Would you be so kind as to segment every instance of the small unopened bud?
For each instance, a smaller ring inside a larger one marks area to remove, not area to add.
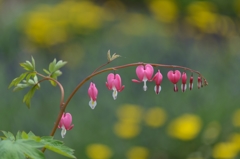
[[[199,75],[198,80],[198,88],[199,90],[202,86],[202,79]]]
[[[192,74],[190,78],[189,89],[192,90],[193,88],[193,76]]]
[[[110,50],[108,50],[107,55],[108,62],[110,62],[114,60],[119,57],[121,56],[119,54],[118,56],[115,52],[111,57]]]

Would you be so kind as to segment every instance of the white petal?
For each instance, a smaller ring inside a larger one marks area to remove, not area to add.
[[[98,102],[94,101],[91,99],[89,102],[89,106],[93,109],[96,107],[97,103]]]
[[[155,84],[154,91],[157,93],[155,94],[159,94],[161,90],[161,86],[158,86],[158,93],[157,90],[157,86]]]
[[[118,93],[117,90],[113,90],[113,94],[112,95],[114,100],[118,99],[117,98]]]
[[[184,89],[183,86],[183,84],[181,84],[181,88],[182,92],[186,91],[187,87],[187,84],[184,85]]]
[[[66,134],[66,130],[64,126],[62,126],[62,128],[61,135],[63,139]]]
[[[146,84],[147,80],[143,80],[144,84],[143,89],[145,92],[147,89],[147,85]]]

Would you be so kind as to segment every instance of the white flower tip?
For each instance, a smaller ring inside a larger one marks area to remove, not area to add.
[[[89,107],[90,105],[91,109],[94,109],[96,107],[97,103],[96,101],[90,100],[89,103]]]
[[[143,87],[144,92],[145,91],[147,91],[147,86],[145,84]]]
[[[161,86],[157,86],[155,84],[154,91],[157,93],[155,94],[159,94],[161,90]],[[156,88],[158,87],[158,89]]]
[[[66,134],[66,130],[64,126],[62,128],[61,135],[63,139]]]
[[[185,85],[181,84],[181,88],[182,92],[185,92],[187,88],[187,84],[183,84]]]
[[[112,95],[114,100],[118,99],[117,98],[118,93],[117,90],[113,90],[113,94]]]

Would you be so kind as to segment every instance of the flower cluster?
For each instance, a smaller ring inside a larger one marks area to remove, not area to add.
[[[136,69],[136,74],[138,78],[138,80],[136,79],[132,79],[132,82],[139,83],[143,82],[143,90],[146,91],[147,89],[147,81],[151,82],[154,81],[155,85],[154,90],[156,94],[159,94],[161,90],[161,83],[163,79],[163,75],[161,73],[159,69],[153,77],[154,71],[154,67],[150,64],[140,64]],[[113,91],[112,95],[114,100],[118,99],[117,98],[118,92],[120,92],[124,89],[125,85],[122,85],[121,78],[119,74],[110,73],[107,77],[107,78],[106,86],[108,89]],[[178,92],[178,89],[177,84],[181,78],[182,80],[181,88],[182,92],[185,92],[187,88],[187,75],[184,71],[182,74],[179,70],[170,70],[167,74],[168,80],[174,84],[174,89],[173,87],[174,92]],[[98,91],[94,83],[92,82],[91,82],[89,87],[88,92],[90,99],[89,106],[93,109],[94,109],[96,105],[96,101],[98,93]],[[192,90],[193,86],[193,75],[191,75],[189,82],[189,89]],[[199,75],[198,80],[198,88],[202,87],[202,79]]]
[[[132,79],[132,82],[139,83],[143,82],[143,90],[147,92],[147,81],[151,82],[155,82],[154,90],[156,94],[159,94],[161,90],[161,85],[163,78],[163,76],[159,70],[158,69],[154,76],[154,69],[152,65],[150,64],[140,64],[136,69],[136,74],[138,78],[138,80],[136,79]],[[122,81],[120,75],[115,73],[112,73],[108,74],[107,79],[106,86],[108,89],[113,91],[112,95],[114,100],[118,99],[117,98],[118,92],[120,92],[124,89],[125,85],[122,85]],[[181,73],[179,70],[170,70],[167,74],[169,81],[173,83],[174,87],[173,88],[174,92],[178,92],[177,82],[178,83],[181,79],[182,85],[181,83],[181,88],[182,92],[185,92],[187,88],[187,74],[184,72]],[[71,125],[72,119],[72,117],[70,113],[65,113],[62,117],[58,127],[62,129],[62,130],[61,134],[63,138],[66,133],[66,130],[70,130],[74,127]],[[93,110],[96,107],[97,103],[98,90],[95,84],[96,83],[91,82],[89,87],[88,90],[88,94],[90,98],[89,105]],[[189,89],[192,90],[193,88],[193,74],[191,74],[189,81]],[[197,84],[198,88],[202,87],[203,85],[201,76],[199,75]],[[204,78],[205,85],[206,84],[207,86],[207,83]]]

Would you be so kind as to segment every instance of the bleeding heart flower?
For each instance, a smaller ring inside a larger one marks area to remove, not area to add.
[[[124,86],[122,86],[121,79],[120,75],[119,74],[115,74],[111,73],[107,76],[107,80],[106,85],[109,90],[113,90],[113,94],[112,95],[114,100],[116,100],[118,92],[121,92],[124,88]]]
[[[181,89],[183,93],[187,88],[187,83],[186,85],[187,77],[187,76],[185,72],[183,72],[182,75],[182,80]]]
[[[93,110],[95,108],[97,104],[96,100],[97,100],[98,91],[94,83],[92,82],[91,82],[88,90],[88,94],[90,98],[89,105]]]
[[[167,76],[170,81],[174,84],[174,92],[177,92],[178,90],[178,89],[177,85],[176,85],[179,80],[180,80],[181,76],[181,74],[179,70],[172,71],[172,70],[168,72]]]
[[[152,66],[153,65],[147,64],[145,65],[139,65],[136,69],[136,73],[139,79],[140,80],[132,79],[132,81],[137,83],[144,82],[143,90],[146,91],[147,89],[147,87],[146,82],[151,80],[154,70]]]
[[[61,128],[62,129],[61,134],[61,135],[63,139],[66,134],[66,131],[69,130],[70,130],[75,126],[73,125],[72,124],[72,117],[70,113],[63,113],[63,114],[59,123],[58,128]]]
[[[162,81],[163,77],[161,73],[160,74],[160,70],[158,70],[158,71],[154,76],[152,79],[152,81],[155,81],[155,85],[156,84],[154,88],[154,89],[157,95],[158,94],[159,94],[161,90],[161,86],[160,85]]]

